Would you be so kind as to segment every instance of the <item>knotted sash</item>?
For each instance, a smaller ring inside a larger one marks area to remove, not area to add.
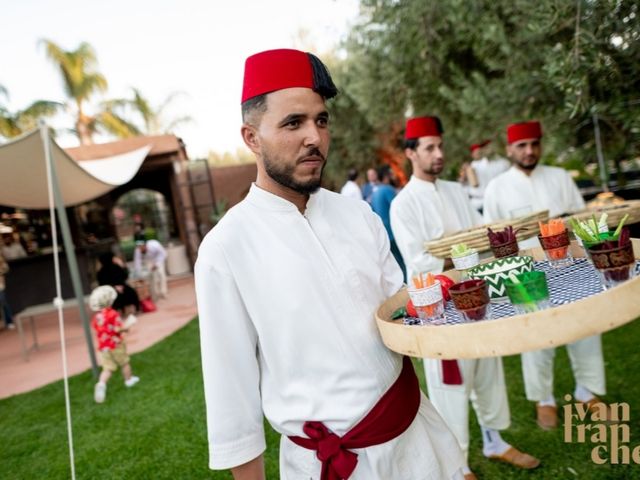
[[[341,437],[330,431],[322,422],[306,421],[303,426],[303,431],[309,438],[294,436],[287,437],[299,446],[317,451],[317,457],[322,463],[321,480],[344,480],[350,477],[357,465],[357,454],[348,449],[363,448],[384,443],[395,438],[404,432],[414,420],[420,404],[420,392],[418,380],[409,357],[404,357],[402,370],[398,378],[363,419]]]

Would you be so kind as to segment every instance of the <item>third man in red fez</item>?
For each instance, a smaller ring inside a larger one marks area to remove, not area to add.
[[[405,154],[411,163],[413,173],[408,183],[391,203],[391,227],[406,266],[409,281],[415,275],[428,272],[439,275],[445,268],[445,261],[424,250],[424,242],[438,239],[481,224],[481,216],[472,206],[464,189],[459,183],[439,179],[445,164],[442,122],[436,117],[426,116],[407,119],[405,134]],[[466,457],[469,449],[469,404],[472,397],[483,440],[483,454],[489,458],[504,461],[521,468],[535,468],[540,464],[537,459],[516,449],[502,439],[500,432],[510,425],[510,414],[501,357],[479,359],[449,360],[424,359],[424,366],[429,397],[438,411],[453,431]],[[463,470],[467,479],[475,478],[466,461]]]
[[[511,124],[507,128],[507,153],[513,164],[510,169],[490,182],[485,194],[484,216],[487,222],[513,218],[537,211],[548,209],[551,217],[583,209],[585,204],[575,184],[567,171],[563,169],[539,164],[542,151],[542,126],[536,121]],[[526,398],[536,404],[536,422],[542,429],[549,430],[558,427],[557,407],[553,388],[555,348],[522,353],[522,364]],[[604,365],[600,334],[567,345],[575,382],[574,398],[592,408],[600,401],[596,395],[606,394]],[[532,244],[520,245],[526,248],[538,244],[535,237]]]
[[[195,271],[208,430],[209,466],[213,469],[231,469],[234,479],[264,480],[263,453],[265,449],[264,417],[280,435],[280,478],[335,480],[445,479],[462,478],[462,455],[454,437],[420,389],[410,360],[386,349],[374,324],[374,312],[378,306],[402,287],[403,274],[390,252],[388,236],[381,221],[368,204],[321,188],[322,173],[328,159],[330,114],[326,102],[338,93],[326,68],[314,54],[284,49],[261,52],[246,59],[242,103],[242,138],[257,160],[257,177],[245,199],[229,211],[201,243]]]

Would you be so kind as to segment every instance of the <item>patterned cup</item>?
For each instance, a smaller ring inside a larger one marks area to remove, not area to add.
[[[533,270],[533,258],[529,256],[521,257],[508,257],[499,259],[480,265],[469,270],[469,277],[476,279],[481,279],[487,282],[489,294],[492,302],[499,302],[508,301],[506,289],[504,282],[512,274],[518,274]]]
[[[567,266],[573,263],[573,258],[569,251],[570,240],[567,229],[558,234],[546,236],[538,235],[538,238],[543,249],[548,262],[551,267],[556,268]]]
[[[497,245],[491,245],[491,249],[496,259],[501,258],[516,256],[518,255],[519,249],[517,241],[513,241]]]
[[[510,300],[518,314],[527,313],[548,308],[550,307],[548,286],[545,273],[540,271],[531,271],[516,275],[515,276],[519,283],[516,283],[510,278],[505,281],[505,286]]]
[[[419,317],[423,325],[431,324],[436,325],[444,323],[446,319],[444,311],[444,305],[441,284],[437,279],[432,286],[422,288],[408,287],[407,291]]]
[[[491,308],[487,285],[484,280],[474,279],[457,283],[451,286],[449,290],[452,300],[456,308],[462,315],[466,322],[482,320],[490,317]]]
[[[460,271],[462,276],[465,277],[467,270],[476,266],[479,264],[479,253],[475,250],[466,255],[458,257],[452,257],[452,261],[456,270]]]
[[[635,258],[632,243],[628,242],[625,246],[602,250],[600,245],[589,247],[588,250],[591,256],[593,263],[599,274],[605,290],[613,287],[631,278],[635,275]]]

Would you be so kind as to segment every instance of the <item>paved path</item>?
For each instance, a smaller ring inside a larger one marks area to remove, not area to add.
[[[40,348],[30,352],[28,362],[23,359],[17,330],[0,330],[0,399],[20,393],[24,393],[63,378],[58,316],[56,312],[49,312],[35,318],[38,341]],[[139,315],[137,324],[128,335],[127,342],[129,353],[135,353],[141,351],[163,339],[189,322],[197,313],[193,280],[193,275],[170,280],[168,298],[158,302],[158,311]],[[68,308],[65,312],[65,332],[68,372],[70,376],[80,373],[90,368],[90,361],[78,310]],[[26,341],[31,342],[30,322],[24,319]]]

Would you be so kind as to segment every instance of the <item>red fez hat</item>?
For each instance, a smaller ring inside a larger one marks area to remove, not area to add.
[[[522,122],[508,125],[507,130],[507,138],[508,144],[514,143],[521,140],[528,139],[538,139],[542,137],[542,131],[540,123],[537,121],[531,121],[527,122]]]
[[[440,120],[438,117],[428,116],[419,117],[408,119],[406,123],[405,134],[405,139],[416,139],[421,137],[432,136],[440,137],[444,131]]]
[[[312,54],[292,49],[275,49],[261,52],[248,57],[245,62],[244,80],[241,103],[254,97],[275,91],[290,88],[300,87],[312,89],[325,98],[331,98],[336,95],[337,91],[326,68],[322,62]]]
[[[476,144],[472,144],[469,149],[472,152],[483,147],[487,145],[492,141],[490,140],[485,140],[481,142]]]

